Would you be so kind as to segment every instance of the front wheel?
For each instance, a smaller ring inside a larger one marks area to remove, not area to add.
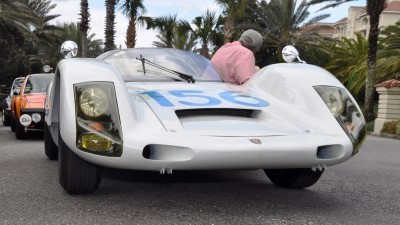
[[[11,131],[14,132],[15,132],[15,122],[11,117],[10,125]]]
[[[29,135],[27,131],[25,131],[25,127],[18,121],[14,121],[15,125],[15,134],[17,139],[26,139],[30,136]]]
[[[58,148],[56,144],[54,142],[48,127],[46,123],[44,126],[44,147],[46,156],[51,160],[57,160],[58,156]]]
[[[280,187],[286,188],[299,189],[309,187],[316,183],[318,181],[324,170],[320,171],[318,170],[314,171],[309,168],[302,168],[300,169],[265,169],[264,171],[273,184]]]
[[[59,133],[58,148],[59,182],[66,192],[70,194],[80,194],[91,193],[95,191],[98,187],[101,181],[102,175],[102,168],[85,161],[76,155],[64,142],[60,134]]]

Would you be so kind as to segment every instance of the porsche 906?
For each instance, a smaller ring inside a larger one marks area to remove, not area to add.
[[[296,62],[275,64],[262,68],[245,85],[236,85],[222,82],[208,60],[198,54],[176,49],[137,48],[108,51],[95,59],[72,58],[60,60],[52,84],[48,91],[46,101],[45,152],[49,159],[59,159],[59,182],[68,194],[93,193],[98,187],[101,181],[103,167],[137,170],[158,171],[169,175],[175,170],[262,169],[273,184],[286,188],[306,188],[316,183],[326,168],[348,160],[357,153],[366,134],[365,120],[357,103],[346,88],[329,72],[317,66]],[[295,49],[284,56],[292,61],[299,58]]]

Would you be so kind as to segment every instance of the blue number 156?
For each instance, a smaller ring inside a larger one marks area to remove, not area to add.
[[[173,96],[183,99],[178,101],[180,104],[192,106],[215,106],[221,104],[222,100],[214,97],[205,95],[203,91],[197,90],[176,90],[172,91],[167,92]],[[244,93],[229,91],[219,93],[219,97],[226,101],[240,105],[255,107],[265,107],[269,105],[269,103],[263,99],[252,96],[246,95]],[[171,107],[175,105],[170,101],[163,95],[156,91],[149,91],[143,93],[149,96],[162,106],[167,107]],[[192,98],[191,101],[187,101],[183,98]],[[193,101],[193,98],[196,98],[196,102]]]

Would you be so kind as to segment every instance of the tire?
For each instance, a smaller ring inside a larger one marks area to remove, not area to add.
[[[58,148],[56,144],[54,142],[50,133],[47,125],[45,123],[44,128],[44,147],[46,156],[51,160],[57,160],[58,158]]]
[[[11,124],[10,122],[11,131],[14,132],[15,132],[15,120],[14,122],[13,118],[11,118]]]
[[[318,181],[324,170],[320,171],[318,170],[314,171],[308,168],[304,168],[300,169],[269,169],[263,170],[274,185],[281,187],[286,188],[298,189],[310,187]]]
[[[14,121],[15,125],[15,134],[17,139],[27,139],[29,137],[29,133],[27,132],[25,132],[25,127],[18,121]]]
[[[59,176],[59,180],[60,184],[67,193],[72,194],[82,194],[91,193],[97,190],[98,187],[101,182],[102,174],[102,168],[85,161],[72,152],[72,151],[63,141],[61,136],[59,136],[58,154]]]
[[[2,111],[2,122],[4,126],[10,126],[10,116],[7,116],[4,109]]]

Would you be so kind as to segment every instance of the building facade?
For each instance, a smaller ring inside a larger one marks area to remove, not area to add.
[[[368,37],[370,24],[369,21],[369,17],[367,14],[365,7],[357,7],[353,6],[349,8],[348,17],[342,19],[338,21],[333,24],[334,30],[333,38],[339,38],[343,37],[350,38],[354,38],[356,37],[355,33],[361,33],[364,37]],[[383,28],[390,25],[394,25],[398,21],[400,20],[400,0],[387,0],[387,6],[382,13],[380,17],[380,22],[379,27]]]

